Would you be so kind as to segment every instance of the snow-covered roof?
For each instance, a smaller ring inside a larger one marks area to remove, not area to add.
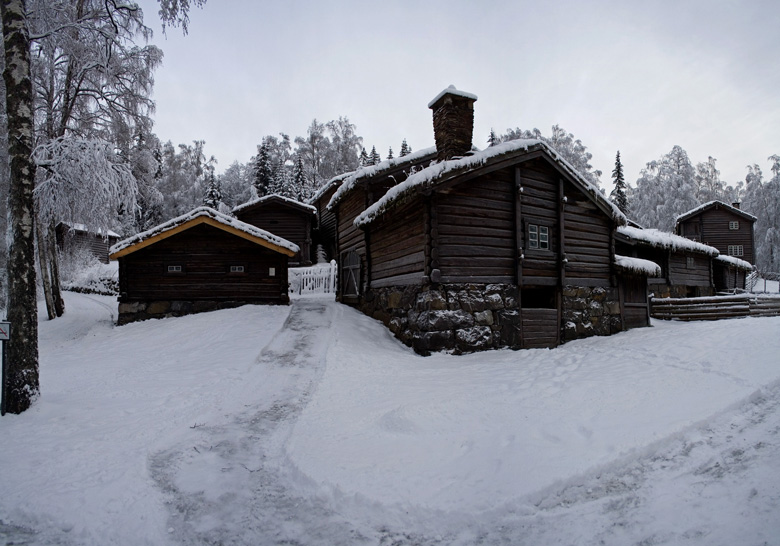
[[[753,270],[754,266],[748,262],[739,258],[733,256],[723,255],[719,255],[714,260],[725,263],[729,265],[737,267],[738,269]]]
[[[319,188],[312,197],[307,200],[307,204],[312,204],[321,198],[324,194],[335,186],[341,185],[343,181],[356,172],[354,171],[350,171],[336,176],[327,181],[324,185]]]
[[[428,104],[428,108],[432,108],[438,100],[442,98],[444,95],[449,94],[455,95],[467,98],[475,101],[479,98],[476,95],[463,91],[456,89],[454,85],[450,85],[439,93]]]
[[[62,224],[68,228],[73,231],[85,233],[92,233],[97,235],[101,237],[120,238],[122,236],[117,233],[111,230],[106,230],[105,233],[103,229],[91,230],[87,225],[80,223],[62,222]]]
[[[233,213],[239,212],[259,204],[272,201],[281,201],[290,205],[304,209],[316,214],[317,209],[313,206],[278,194],[270,194],[262,197],[255,198],[245,203],[238,205],[232,209]]]
[[[436,147],[429,147],[406,155],[383,161],[375,165],[367,166],[358,169],[345,178],[343,182],[331,199],[327,206],[328,210],[332,210],[336,204],[364,179],[374,177],[414,162],[423,160],[430,156],[434,160],[436,153]]]
[[[637,273],[651,277],[660,277],[661,273],[661,267],[654,262],[649,260],[619,255],[615,254],[615,263],[619,268],[629,272]]]
[[[385,195],[356,218],[354,222],[356,226],[367,225],[406,197],[431,188],[442,181],[479,168],[494,161],[514,155],[521,156],[536,151],[542,151],[553,160],[579,184],[580,188],[605,210],[609,212],[614,220],[621,225],[626,223],[626,218],[616,205],[609,201],[599,189],[585,178],[550,146],[540,140],[532,139],[518,139],[495,145],[461,158],[439,162],[413,174],[404,181],[390,189]]]
[[[726,209],[749,220],[756,221],[756,217],[740,209],[721,201],[714,200],[703,204],[676,217],[676,224],[681,222],[707,209],[715,207],[721,207]]]
[[[110,248],[110,258],[115,259],[131,253],[201,223],[206,223],[234,234],[291,257],[300,250],[297,245],[271,233],[246,223],[208,207],[200,207],[148,230],[118,242]]]
[[[629,226],[621,226],[617,228],[617,232],[633,240],[645,243],[651,246],[676,251],[680,250],[685,251],[690,251],[707,254],[712,257],[718,256],[719,252],[716,248],[667,232],[655,229],[642,229]]]

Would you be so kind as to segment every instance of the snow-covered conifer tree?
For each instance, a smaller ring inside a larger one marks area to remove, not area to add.
[[[403,157],[410,154],[412,150],[411,149],[407,143],[407,139],[403,139],[400,150],[399,157]]]
[[[623,171],[623,168],[620,157],[620,152],[618,151],[616,155],[615,167],[612,173],[612,177],[614,182],[614,188],[610,195],[610,198],[627,217],[629,214],[629,210],[628,201],[626,193],[626,184]]]
[[[219,180],[214,173],[214,169],[211,165],[207,170],[206,178],[207,188],[203,201],[203,204],[216,210],[219,210],[222,199],[222,194]]]
[[[388,155],[386,159],[389,160],[394,158],[393,153],[392,147],[390,147],[389,150]]]
[[[381,158],[376,149],[374,145],[369,155],[369,164],[372,165],[376,165],[380,163],[381,162]]]
[[[359,166],[362,167],[368,166],[370,161],[369,157],[364,147],[363,147],[360,154],[359,159]]]
[[[489,146],[494,146],[502,141],[501,140],[500,138],[492,128],[491,128],[487,142],[488,142]]]
[[[260,197],[270,194],[272,192],[273,180],[273,174],[269,156],[269,152],[267,144],[265,142],[258,147],[258,153],[255,166],[255,177],[254,184],[257,195]]]

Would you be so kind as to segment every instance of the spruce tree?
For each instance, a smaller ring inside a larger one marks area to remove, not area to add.
[[[376,150],[375,146],[373,146],[370,155],[370,164],[372,165],[376,165],[380,163],[381,161],[381,157]]]
[[[488,141],[487,141],[490,147],[494,146],[499,143],[500,143],[500,139],[493,129],[491,128],[489,136]]]
[[[620,158],[620,152],[618,151],[616,156],[615,167],[612,173],[612,177],[614,181],[615,187],[611,193],[610,198],[627,217],[629,214],[629,208],[626,193],[626,185],[623,172],[623,167]]]
[[[394,158],[393,153],[392,146],[391,148],[390,146],[388,155],[386,159],[389,160],[390,160]]]
[[[256,161],[256,167],[254,184],[258,197],[262,197],[271,193],[271,189],[273,185],[273,174],[269,154],[268,145],[264,142],[258,149],[258,155]]]
[[[406,139],[404,139],[401,145],[399,157],[403,157],[410,154],[411,153],[411,149],[408,145]]]
[[[206,179],[208,184],[206,192],[204,196],[203,204],[208,207],[218,210],[219,209],[219,205],[222,201],[222,194],[219,179],[214,176],[213,168],[208,171]]]
[[[369,161],[370,161],[369,157],[364,147],[363,147],[360,154],[359,159],[359,167],[364,167],[369,165]]]
[[[300,155],[297,155],[295,165],[294,163],[293,186],[295,194],[294,196],[297,200],[302,202],[309,197],[310,192],[307,186],[303,163]]]

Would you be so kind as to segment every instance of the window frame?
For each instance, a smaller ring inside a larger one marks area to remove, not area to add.
[[[173,263],[169,264],[166,264],[166,271],[165,269],[166,274],[179,275],[184,274],[185,270],[183,265],[178,263]]]
[[[552,247],[550,239],[550,230],[549,226],[535,223],[528,223],[526,231],[527,233],[527,249],[537,251],[551,251]]]
[[[733,231],[737,231],[741,228],[739,226],[739,222],[738,220],[736,221],[729,221],[729,230]]]
[[[728,245],[727,252],[729,256],[740,257],[744,256],[744,245],[738,245]]]

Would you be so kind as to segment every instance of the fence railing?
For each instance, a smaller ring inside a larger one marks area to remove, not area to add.
[[[714,320],[752,316],[780,316],[780,297],[776,296],[744,294],[737,295],[690,298],[651,298],[651,316],[658,319],[691,321],[692,320]]]
[[[337,285],[337,266],[334,259],[330,262],[325,264],[317,264],[309,267],[291,268],[288,271],[288,277],[290,296],[302,296],[322,294],[335,294]]]

